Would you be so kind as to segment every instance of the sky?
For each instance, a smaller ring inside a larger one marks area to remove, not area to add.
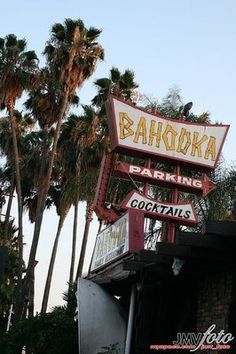
[[[79,93],[81,103],[88,104],[96,92],[92,82],[97,78],[107,76],[112,66],[118,67],[122,71],[128,68],[135,72],[136,81],[139,85],[139,92],[148,96],[162,99],[172,86],[180,87],[184,103],[193,102],[193,112],[199,114],[205,111],[210,112],[212,122],[220,122],[231,125],[223,150],[225,161],[230,164],[236,161],[236,110],[235,106],[236,100],[236,4],[234,0],[133,0],[107,1],[43,0],[38,1],[26,0],[13,0],[1,3],[0,28],[0,38],[11,33],[27,39],[28,50],[35,50],[43,65],[42,51],[48,38],[51,26],[56,22],[63,22],[65,18],[82,19],[87,27],[94,26],[103,30],[100,41],[105,50],[105,61],[99,64],[94,75],[82,88]],[[49,305],[51,307],[61,303],[61,294],[65,290],[69,275],[69,268],[71,249],[71,237],[73,216],[71,212],[62,231]],[[45,214],[37,256],[38,264],[36,268],[36,310],[40,309],[43,289],[53,241],[56,231],[58,219],[53,210]],[[86,257],[86,265],[89,264],[98,226],[95,216],[90,232],[89,248]],[[33,229],[25,214],[25,258],[29,252]],[[82,203],[79,213],[79,240],[80,242],[83,230],[85,207]],[[80,250],[80,245],[78,241],[77,258]]]

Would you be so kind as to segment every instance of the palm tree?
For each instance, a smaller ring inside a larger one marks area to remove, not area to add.
[[[94,195],[98,169],[104,150],[104,138],[101,134],[100,124],[101,122],[95,109],[90,106],[83,106],[84,114],[78,117],[77,123],[71,133],[71,139],[74,143],[76,160],[75,177],[78,184],[77,194],[74,194],[75,198],[74,207],[75,205],[74,224],[71,262],[69,283],[72,283],[74,279],[75,249],[76,241],[77,219],[77,215],[78,201],[84,200],[89,201],[86,216],[86,220],[81,252],[80,261],[80,266],[83,264],[90,223],[92,219],[93,207],[93,199]],[[91,174],[91,168],[93,168],[93,172]],[[79,172],[83,171],[83,173]]]
[[[83,191],[80,195],[80,199],[86,201],[86,206],[85,223],[83,235],[81,248],[78,266],[76,274],[76,278],[81,277],[84,265],[86,251],[89,233],[90,225],[93,219],[94,204],[93,200],[94,200],[95,191],[97,182],[99,169],[97,167],[91,166],[86,172],[86,173],[81,176],[80,182],[83,187]]]
[[[10,315],[11,317],[11,307],[13,302],[17,284],[16,279],[18,275],[18,257],[19,257],[17,241],[17,228],[13,223],[13,219],[9,223],[8,231],[6,239],[1,236],[4,234],[5,228],[5,221],[0,221],[0,246],[7,246],[8,250],[8,258],[6,264],[5,275],[1,274],[0,281],[0,328],[1,333],[5,332],[7,328],[7,322]]]
[[[110,94],[121,98],[127,101],[132,101],[132,97],[134,90],[139,86],[135,83],[134,78],[134,73],[128,69],[121,73],[118,68],[113,67],[110,71],[109,78],[100,78],[94,82],[95,86],[98,91],[97,95],[92,99],[92,104],[100,108],[101,110],[101,114],[106,114],[105,110],[105,106],[104,104]]]
[[[72,241],[71,260],[69,278],[69,287],[73,283],[74,275],[75,257],[76,253],[77,233],[78,214],[79,194],[79,184],[81,164],[81,159],[80,142],[78,134],[78,127],[80,118],[73,114],[68,117],[66,122],[62,126],[62,130],[61,135],[59,139],[58,146],[58,153],[60,157],[61,163],[64,167],[65,174],[66,178],[66,183],[65,188],[66,192],[64,195],[65,201],[69,202],[73,206],[74,210],[73,229],[72,236]]]
[[[0,101],[1,109],[7,108],[10,119],[14,156],[16,179],[15,177],[18,202],[18,221],[19,233],[18,237],[19,257],[19,272],[18,276],[19,286],[19,290],[21,287],[22,270],[23,258],[23,236],[22,213],[21,177],[20,174],[20,164],[17,140],[17,125],[16,118],[14,114],[15,101],[22,96],[23,91],[31,88],[37,71],[37,57],[34,51],[26,51],[26,43],[25,39],[19,40],[14,34],[10,34],[4,38],[0,38]]]
[[[38,195],[35,186],[38,183],[40,171],[40,162],[44,147],[42,146],[44,143],[44,131],[34,131],[24,136],[21,142],[22,152],[24,156],[22,167],[22,192],[24,209],[28,211],[30,221],[34,224],[36,216],[36,211]],[[68,187],[67,176],[65,172],[66,164],[57,158],[54,162],[54,167],[52,175],[53,180],[49,190],[46,202],[46,208],[50,208],[53,203],[56,207],[57,213],[60,217],[59,218],[58,227],[52,251],[50,263],[46,282],[44,292],[42,312],[46,312],[46,309],[49,295],[55,260],[58,246],[59,239],[63,224],[70,207],[69,201],[67,196],[68,192]],[[47,151],[50,146],[54,133],[54,129],[52,127],[48,133],[46,149]],[[31,284],[32,292],[34,287],[34,283],[32,280]],[[45,157],[45,166],[47,162],[48,156]],[[58,156],[61,160],[60,152]],[[29,307],[33,308],[33,303]]]
[[[9,186],[6,190],[7,194],[9,194],[8,203],[5,217],[4,230],[4,240],[7,241],[9,230],[8,230],[11,224],[10,219],[10,213],[12,204],[13,196],[15,188],[14,157],[12,150],[12,139],[11,128],[10,123],[8,117],[4,117],[6,118],[1,118],[0,127],[0,150],[2,155],[6,157],[6,163],[4,166],[4,174],[8,179]],[[23,142],[25,137],[28,133],[34,126],[35,122],[29,114],[24,114],[24,115],[17,111],[14,111],[14,115],[17,123],[16,128],[16,132],[19,158],[21,162],[21,183],[22,203],[24,199],[24,195],[25,175],[28,179],[28,170],[26,175],[22,172],[25,161],[25,158],[29,151],[25,151]],[[21,274],[23,270],[23,264],[24,266],[23,260],[19,262],[18,277],[19,280],[17,290],[14,296],[19,296],[19,292],[21,291]]]
[[[71,258],[70,266],[69,281],[69,285],[70,287],[74,280],[75,261],[76,253],[77,237],[78,219],[78,210],[79,202],[78,198],[75,199],[77,199],[73,206],[74,208],[73,228],[72,239]]]
[[[73,282],[74,267],[76,246],[77,230],[78,207],[79,199],[79,189],[80,167],[80,154],[78,141],[74,141],[74,135],[79,119],[76,115],[71,115],[62,126],[61,133],[58,143],[58,153],[57,155],[58,159],[54,162],[58,166],[59,164],[60,172],[57,178],[60,182],[60,191],[58,201],[57,203],[56,198],[53,198],[57,207],[57,212],[60,216],[58,226],[57,234],[55,239],[46,283],[45,288],[42,305],[42,313],[46,312],[52,278],[52,276],[60,233],[65,219],[72,205],[74,206],[73,238],[72,243],[72,250],[69,283],[69,288]],[[50,190],[49,193],[51,196]]]
[[[69,282],[69,286],[73,283],[74,277],[75,256],[77,233],[78,206],[79,200],[84,200],[91,199],[90,203],[92,202],[97,178],[98,168],[104,149],[102,142],[104,140],[101,135],[101,130],[99,124],[99,118],[94,108],[87,106],[83,106],[84,114],[80,116],[73,115],[69,116],[67,120],[62,126],[62,130],[58,144],[58,156],[63,167],[66,178],[64,198],[72,204],[74,205],[74,215],[73,230],[72,249]],[[87,212],[86,230],[84,240],[87,239],[87,233],[89,229],[88,213]],[[96,166],[91,174],[91,169],[93,164]],[[94,209],[90,208],[90,216]],[[98,156],[95,162],[94,156]],[[83,172],[81,175],[81,168]],[[92,194],[90,190],[92,187]]]
[[[74,208],[73,237],[72,246],[72,251],[70,271],[69,284],[71,286],[74,276],[74,270],[75,256],[77,232],[78,204],[79,202],[78,183],[80,176],[80,154],[78,149],[79,147],[78,141],[74,141],[75,132],[80,118],[75,115],[71,115],[63,125],[62,123],[61,134],[58,143],[58,149],[57,158],[55,164],[60,166],[60,172],[57,178],[59,181],[58,189],[50,187],[49,194],[57,208],[57,212],[60,216],[56,235],[51,256],[47,279],[45,285],[41,312],[45,314],[47,307],[54,266],[58,245],[60,235],[64,222],[66,216],[72,204]]]
[[[75,256],[76,252],[77,232],[78,210],[78,205],[79,201],[88,199],[88,194],[91,199],[91,193],[88,189],[84,179],[89,176],[90,185],[92,180],[94,186],[95,182],[97,169],[91,176],[88,172],[88,168],[91,164],[90,160],[91,156],[87,151],[93,142],[97,140],[98,128],[98,117],[95,110],[89,106],[83,106],[84,114],[80,116],[71,115],[63,126],[63,130],[59,144],[60,150],[61,148],[64,164],[70,177],[70,184],[67,188],[73,199],[74,211],[72,246],[69,280],[69,288],[74,280]],[[88,213],[87,214],[86,225],[83,240],[87,240],[87,235],[89,230]],[[83,172],[81,175],[81,168]]]
[[[84,137],[84,145],[82,161],[86,160],[86,169],[87,173],[81,179],[80,183],[82,183],[83,187],[84,196],[80,195],[80,200],[85,200],[87,204],[86,211],[84,232],[76,278],[81,277],[84,263],[90,225],[93,218],[94,205],[93,202],[97,181],[101,160],[104,153],[108,148],[109,144],[108,124],[105,107],[105,102],[110,94],[112,94],[122,98],[125,100],[132,100],[132,93],[138,86],[134,80],[134,73],[127,69],[123,74],[116,68],[111,68],[109,78],[102,78],[95,81],[95,85],[98,90],[97,95],[92,99],[92,104],[97,107],[97,111],[88,106],[84,106],[84,116],[81,122],[80,130],[80,135]],[[93,126],[93,132],[90,132],[91,123]],[[92,142],[91,137],[92,135],[94,137]],[[91,138],[87,139],[87,134]]]
[[[49,189],[54,159],[56,154],[58,140],[63,119],[73,101],[75,95],[76,89],[80,88],[86,79],[90,77],[94,71],[97,63],[99,59],[103,59],[103,49],[96,41],[102,31],[95,28],[86,28],[81,20],[74,21],[70,19],[66,19],[64,24],[57,23],[52,28],[51,33],[51,37],[46,46],[44,53],[46,57],[47,67],[46,73],[43,82],[54,89],[49,92],[53,95],[49,97],[50,101],[48,105],[53,107],[53,112],[56,118],[56,127],[49,159],[46,174],[39,189],[38,196],[35,225],[33,239],[29,259],[22,297],[19,302],[16,316],[18,320],[22,315],[24,300],[28,290],[31,276],[33,273],[35,257],[37,249],[41,227],[47,194]],[[45,93],[42,90],[41,94]]]
[[[10,216],[12,205],[14,195],[15,185],[15,179],[14,172],[13,174],[12,171],[10,173],[9,187],[6,191],[7,194],[8,192],[8,200],[6,212],[5,218],[5,222],[4,229],[5,227],[4,234],[4,238],[6,241],[7,237],[8,231],[10,219]],[[9,169],[5,169],[4,173],[5,171],[6,173]],[[11,169],[10,167],[10,171]]]
[[[4,233],[6,236],[8,226],[13,196],[15,191],[14,154],[12,150],[13,141],[12,138],[10,121],[8,116],[0,118],[0,156],[6,158],[6,162],[4,166],[4,174],[9,183],[9,187],[7,188],[6,192],[9,196],[8,203],[5,220],[5,229]],[[35,122],[31,115],[27,114],[22,114],[21,112],[14,110],[14,116],[16,120],[16,132],[18,149],[19,159],[21,162],[21,190],[26,176],[22,176],[22,171],[25,161],[25,159],[29,152],[29,150],[26,151],[24,147],[24,139],[31,131],[35,124]],[[24,200],[22,192],[22,200]]]
[[[47,277],[46,279],[43,297],[42,304],[41,313],[46,313],[47,309],[48,302],[52,279],[55,262],[58,246],[59,240],[64,223],[65,219],[68,214],[71,204],[67,205],[64,203],[66,198],[62,198],[64,197],[63,193],[67,193],[65,188],[61,188],[61,186],[56,186],[56,188],[51,188],[51,191],[49,191],[49,194],[52,198],[56,207],[59,218],[58,226],[54,242],[50,260]]]
[[[59,200],[54,204],[58,204],[57,211],[60,216],[57,233],[54,243],[47,279],[45,287],[42,305],[42,313],[46,312],[54,265],[59,238],[65,217],[67,214],[71,205],[74,205],[74,210],[73,233],[70,271],[69,278],[69,287],[73,284],[77,235],[78,204],[81,199],[85,200],[88,195],[94,197],[85,185],[85,176],[87,176],[87,164],[90,163],[88,158],[86,158],[86,162],[82,161],[84,146],[89,146],[97,137],[96,131],[97,127],[96,123],[97,117],[95,110],[90,106],[83,106],[86,115],[82,116],[70,115],[67,120],[62,126],[61,133],[58,143],[58,151],[57,155],[59,160],[57,161],[62,167],[60,182],[59,198],[52,198]],[[93,181],[92,185],[94,186],[97,175],[93,173],[92,179],[89,175],[89,182]],[[80,174],[81,168],[81,164],[83,164],[83,175]],[[89,223],[87,222],[87,230]]]

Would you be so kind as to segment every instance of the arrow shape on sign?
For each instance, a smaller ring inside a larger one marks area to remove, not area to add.
[[[204,174],[203,177],[203,182],[202,195],[203,199],[205,197],[216,188],[215,184],[210,180],[206,174]]]
[[[136,209],[140,211],[143,211],[146,217],[153,219],[173,221],[177,222],[183,225],[190,225],[198,223],[198,219],[197,217],[192,203],[180,203],[176,204],[170,203],[165,203],[143,196],[142,194],[135,191],[132,191],[122,203],[121,207],[125,209]]]
[[[174,188],[178,187],[181,190],[190,193],[198,194],[202,197],[204,197],[209,193],[215,189],[215,185],[211,182],[206,174],[203,174],[202,179],[197,178],[178,175],[160,170],[144,167],[146,166],[139,166],[126,163],[119,161],[115,163],[115,165],[112,174],[113,176],[125,179],[129,179],[131,178],[137,181],[145,183],[145,182],[150,183],[154,185],[160,185],[165,187]]]

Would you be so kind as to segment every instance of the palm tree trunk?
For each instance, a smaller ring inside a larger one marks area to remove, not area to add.
[[[78,267],[77,271],[76,278],[77,279],[82,276],[82,274],[84,263],[86,250],[89,232],[89,230],[91,222],[94,219],[92,218],[94,207],[93,202],[89,201],[87,201],[86,216],[86,220],[85,225],[83,238],[81,250]]]
[[[47,124],[46,124],[43,129],[43,142],[41,159],[40,163],[39,178],[39,183],[41,183],[45,178],[44,174],[47,158],[47,148],[48,140],[49,128]],[[42,190],[38,184],[37,188],[38,192],[38,199],[37,204],[40,204],[42,201]]]
[[[77,235],[78,217],[78,201],[77,201],[74,206],[74,213],[73,230],[72,247],[71,263],[70,267],[69,284],[69,285],[73,283],[74,279],[74,271],[75,263],[76,247]]]
[[[15,178],[14,173],[12,173],[10,185],[10,190],[8,202],[6,213],[5,219],[4,234],[4,238],[5,242],[7,241],[8,229],[9,227],[10,215],[12,204],[14,194],[15,186]]]
[[[52,278],[55,262],[57,251],[59,239],[64,222],[66,214],[62,214],[59,219],[57,231],[52,251],[47,277],[45,285],[43,298],[42,302],[41,313],[46,313],[47,309],[48,302],[51,285]]]
[[[60,131],[63,117],[67,109],[68,105],[68,99],[69,91],[67,87],[65,94],[63,103],[58,116],[59,117],[54,135],[52,150],[50,155],[47,173],[46,177],[43,181],[42,185],[39,192],[39,197],[37,203],[35,224],[33,238],[30,252],[28,265],[23,288],[22,295],[19,301],[16,306],[15,316],[15,320],[18,321],[21,319],[24,303],[25,299],[28,294],[31,275],[34,269],[34,265],[39,239],[45,206],[46,199],[50,184],[51,174],[52,174],[53,164],[56,153],[57,145],[60,134]]]
[[[16,180],[16,186],[18,205],[18,250],[19,254],[18,277],[18,292],[17,290],[18,296],[19,296],[22,290],[22,279],[23,257],[23,216],[22,197],[21,186],[20,165],[18,147],[17,143],[16,130],[16,120],[14,116],[14,110],[13,112],[14,107],[12,101],[9,105],[9,111],[10,117],[11,127],[13,142],[13,147],[15,164]]]
[[[78,220],[78,216],[79,196],[79,189],[77,184],[76,187],[76,191],[74,209],[74,214],[73,231],[72,248],[71,263],[70,267],[69,284],[69,290],[67,291],[70,291],[70,287],[72,284],[74,280],[75,257],[76,253],[77,230]],[[76,162],[76,175],[77,181],[79,181],[81,168],[81,150],[80,150],[77,157]],[[78,142],[77,144],[77,149],[78,147]]]
[[[29,293],[28,314],[28,317],[33,317],[34,315],[34,302],[35,286],[35,268],[32,276]]]

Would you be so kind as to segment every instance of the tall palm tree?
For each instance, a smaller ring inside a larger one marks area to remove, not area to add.
[[[12,205],[14,195],[15,185],[15,179],[14,172],[13,174],[11,170],[10,177],[10,181],[8,190],[5,191],[8,193],[8,201],[7,205],[5,218],[4,233],[4,239],[7,239],[8,229],[9,228],[10,216]]]
[[[23,154],[27,156],[24,160],[22,172],[23,181],[22,186],[23,202],[25,210],[27,210],[29,214],[29,218],[32,223],[35,222],[37,202],[38,197],[37,190],[35,187],[38,183],[40,171],[40,161],[41,159],[44,141],[44,131],[33,131],[22,139],[22,146]],[[68,189],[67,176],[65,173],[65,167],[63,161],[59,160],[60,152],[54,162],[54,167],[52,175],[53,180],[49,190],[46,202],[46,208],[50,208],[53,203],[56,207],[57,213],[59,217],[58,227],[52,251],[50,263],[44,291],[42,312],[46,312],[46,309],[48,300],[53,272],[60,235],[65,218],[69,210],[68,199],[66,196]],[[54,132],[52,127],[48,133],[46,148],[50,147]],[[34,281],[32,280],[31,284],[32,292],[34,287]],[[48,156],[46,156],[45,162],[47,163]],[[33,308],[33,304],[30,305],[31,309]]]
[[[67,120],[62,126],[62,131],[58,145],[58,153],[60,157],[68,178],[68,182],[66,188],[67,196],[74,205],[74,214],[73,231],[72,250],[70,270],[69,284],[72,284],[74,280],[74,272],[76,247],[78,208],[78,204],[80,200],[86,200],[90,197],[90,204],[92,203],[94,195],[94,190],[97,178],[98,168],[104,149],[103,142],[104,138],[101,134],[100,123],[99,125],[100,120],[95,109],[90,106],[83,106],[84,114],[80,116],[73,115],[69,116]],[[90,213],[87,213],[86,225],[83,240],[87,239],[87,234],[89,229],[91,214],[93,212],[93,208],[89,207]],[[84,249],[85,241],[83,241],[83,245],[82,249]],[[93,167],[93,172],[90,171]]]
[[[100,108],[101,110],[101,114],[106,114],[105,110],[105,106],[104,104],[110,94],[121,98],[127,101],[132,101],[132,97],[134,90],[139,86],[134,80],[134,73],[128,69],[121,73],[118,68],[113,67],[110,71],[109,78],[101,78],[95,81],[94,84],[97,90],[98,90],[97,94],[92,100],[92,104]]]
[[[80,266],[83,264],[90,222],[92,221],[91,216],[93,212],[93,200],[98,169],[105,147],[104,142],[105,142],[101,127],[101,121],[95,109],[90,106],[83,106],[84,113],[79,117],[76,125],[72,132],[71,138],[77,148],[76,157],[76,171],[75,175],[78,182],[78,194],[76,195],[75,206],[78,205],[79,200],[89,200],[89,207],[87,208],[86,219],[84,234],[82,245],[82,252],[80,258]],[[73,241],[70,275],[70,284],[74,281],[74,274],[76,235],[77,222],[76,217],[76,208],[75,210]],[[93,168],[93,172],[91,174],[91,168]],[[83,174],[79,172],[83,170]],[[91,188],[93,191],[91,194]]]
[[[15,185],[14,164],[14,160],[11,149],[12,145],[12,139],[10,129],[10,124],[8,118],[2,118],[0,126],[0,145],[1,153],[7,157],[7,161],[4,167],[5,172],[9,177],[11,181],[9,189],[9,195],[7,208],[4,226],[4,240],[7,241],[9,231],[12,221],[10,221],[10,213]],[[31,146],[26,149],[24,141],[28,135],[34,125],[34,121],[29,114],[23,116],[20,112],[14,111],[15,116],[17,121],[17,141],[19,148],[19,156],[21,163],[21,176],[22,200],[24,205],[25,193],[25,186],[30,179],[29,172],[32,170],[27,168],[27,172],[25,174],[25,161],[29,154]],[[29,314],[31,309],[33,309],[33,301],[32,296],[29,296]],[[14,298],[17,297],[20,291],[18,283],[17,292],[16,290]],[[33,294],[34,287],[32,283],[30,294]],[[12,302],[15,303],[15,298]],[[33,148],[32,151],[36,151]],[[19,266],[23,267],[23,264]]]
[[[7,240],[8,230],[10,226],[10,215],[16,184],[14,152],[12,150],[13,141],[12,137],[11,126],[9,119],[9,117],[4,117],[0,119],[0,154],[6,158],[6,162],[4,166],[4,175],[7,180],[8,188],[7,186],[6,193],[8,196],[8,201],[5,218],[4,229],[4,239]],[[22,166],[25,156],[22,147],[22,140],[27,133],[33,128],[35,123],[31,116],[27,114],[23,114],[15,110],[14,111],[14,115],[16,122],[16,136],[17,140],[18,152],[19,159],[21,163],[20,170],[21,168],[21,200],[23,203],[22,185],[23,181],[22,170]],[[21,289],[21,276],[23,268],[23,256],[22,247],[19,246],[22,243],[21,234],[20,232],[20,242],[18,239],[19,258],[18,281],[18,290],[16,296]]]
[[[76,251],[77,227],[78,211],[78,205],[79,201],[91,198],[90,205],[93,199],[95,182],[96,183],[98,168],[104,148],[101,149],[102,141],[101,130],[99,124],[99,118],[94,108],[90,106],[83,106],[84,114],[80,116],[71,115],[63,125],[63,130],[59,142],[59,150],[61,153],[64,163],[64,165],[70,178],[70,186],[67,187],[67,190],[73,199],[74,211],[73,232],[71,260],[69,280],[69,284],[73,284],[74,279],[75,257]],[[86,225],[83,240],[83,250],[86,241],[90,223],[90,218],[87,213]],[[88,183],[85,183],[85,179],[89,180],[89,186],[93,185],[93,191],[92,195],[88,187]],[[92,173],[88,173],[94,163],[96,167]],[[94,153],[96,149],[97,160],[94,162]],[[101,142],[95,146],[94,143],[99,140]],[[91,210],[93,213],[93,208],[89,208],[91,216]],[[100,156],[98,150],[100,147]],[[93,161],[90,160],[92,156]]]
[[[66,183],[61,186],[54,186],[57,188],[51,188],[51,191],[49,191],[49,195],[51,196],[56,207],[57,213],[59,216],[59,220],[56,234],[51,255],[48,271],[46,280],[45,285],[41,309],[41,313],[46,313],[50,291],[52,279],[55,263],[58,246],[59,240],[66,216],[67,216],[71,206],[64,194],[66,193]]]
[[[73,232],[72,251],[69,282],[71,286],[74,276],[74,268],[76,244],[77,230],[78,206],[79,201],[78,186],[80,167],[79,143],[75,141],[73,136],[75,133],[79,119],[76,115],[71,115],[63,125],[62,123],[61,134],[58,143],[57,159],[55,164],[60,166],[60,172],[58,177],[56,178],[59,182],[58,189],[52,188],[50,187],[49,192],[57,208],[57,212],[60,217],[59,218],[58,227],[52,251],[44,292],[41,311],[42,313],[46,313],[50,290],[53,272],[56,256],[60,234],[64,223],[65,218],[72,204],[74,205],[74,215]]]
[[[16,312],[16,318],[20,319],[23,311],[24,300],[28,290],[31,276],[33,274],[34,264],[39,238],[47,194],[49,189],[54,159],[56,154],[57,147],[62,121],[72,102],[75,95],[76,89],[80,88],[86,79],[90,77],[94,71],[97,63],[99,59],[103,59],[103,49],[96,41],[102,31],[95,28],[86,28],[81,20],[74,21],[70,19],[66,19],[64,24],[57,23],[52,27],[50,39],[46,45],[44,53],[46,57],[47,68],[44,80],[49,85],[54,88],[52,93],[53,100],[50,101],[56,118],[56,127],[46,174],[39,189],[34,232],[25,281],[22,296],[18,304],[18,308]],[[42,90],[41,94],[45,93]]]
[[[73,227],[72,239],[71,256],[70,268],[69,277],[69,285],[70,287],[74,280],[75,263],[76,257],[77,233],[78,225],[78,219],[79,201],[77,196],[77,199],[73,206],[74,208]]]
[[[62,165],[63,165],[66,177],[66,192],[64,196],[67,201],[68,202],[73,205],[74,211],[72,241],[71,257],[69,277],[69,287],[73,283],[74,275],[75,258],[76,252],[78,217],[79,191],[79,184],[81,165],[81,161],[80,140],[77,133],[80,117],[73,114],[68,117],[66,122],[62,126],[62,130],[61,135],[59,139],[58,146],[58,151]]]
[[[92,99],[92,104],[98,108],[95,112],[90,106],[85,106],[84,117],[84,123],[81,123],[81,130],[80,134],[83,135],[83,125],[85,126],[84,130],[88,135],[93,136],[89,131],[89,127],[91,124],[91,113],[93,117],[93,129],[96,133],[92,142],[84,138],[84,142],[85,147],[83,151],[84,158],[87,162],[87,175],[84,176],[85,180],[82,186],[88,186],[82,190],[87,192],[83,199],[87,201],[86,218],[83,238],[76,278],[82,276],[83,267],[84,263],[90,225],[91,224],[94,207],[93,202],[97,182],[97,178],[102,157],[109,145],[108,122],[105,107],[105,103],[110,93],[125,100],[132,101],[132,94],[138,86],[134,80],[134,73],[129,70],[125,70],[123,74],[116,68],[111,68],[109,78],[102,78],[95,81],[95,85],[98,91],[97,95]],[[95,175],[95,179],[91,178]]]
[[[91,166],[87,170],[80,180],[81,185],[83,185],[83,193],[80,194],[80,199],[86,201],[86,206],[85,223],[83,235],[81,248],[79,260],[76,275],[76,279],[82,276],[83,269],[84,265],[87,246],[89,234],[90,225],[93,219],[94,205],[94,198],[99,169],[97,167]]]
[[[7,246],[8,250],[8,257],[6,265],[5,273],[1,274],[0,281],[0,329],[1,333],[6,332],[8,319],[11,317],[11,308],[13,301],[16,289],[17,283],[16,278],[18,275],[18,257],[19,257],[17,241],[17,227],[13,223],[13,219],[9,223],[8,231],[6,239],[0,238],[0,246]],[[0,221],[0,237],[4,233],[5,226],[5,222]]]
[[[21,177],[20,174],[20,164],[17,140],[17,125],[16,118],[14,114],[14,109],[16,100],[21,97],[24,91],[30,89],[35,79],[35,75],[37,71],[37,57],[34,51],[26,51],[26,41],[23,39],[18,39],[14,34],[10,34],[4,38],[0,38],[0,103],[1,109],[7,108],[10,119],[14,156],[16,180],[16,187],[18,202],[18,221],[19,233],[18,237],[19,257],[19,272],[18,276],[19,286],[19,290],[21,287],[22,269],[23,261],[23,236],[22,213]]]

